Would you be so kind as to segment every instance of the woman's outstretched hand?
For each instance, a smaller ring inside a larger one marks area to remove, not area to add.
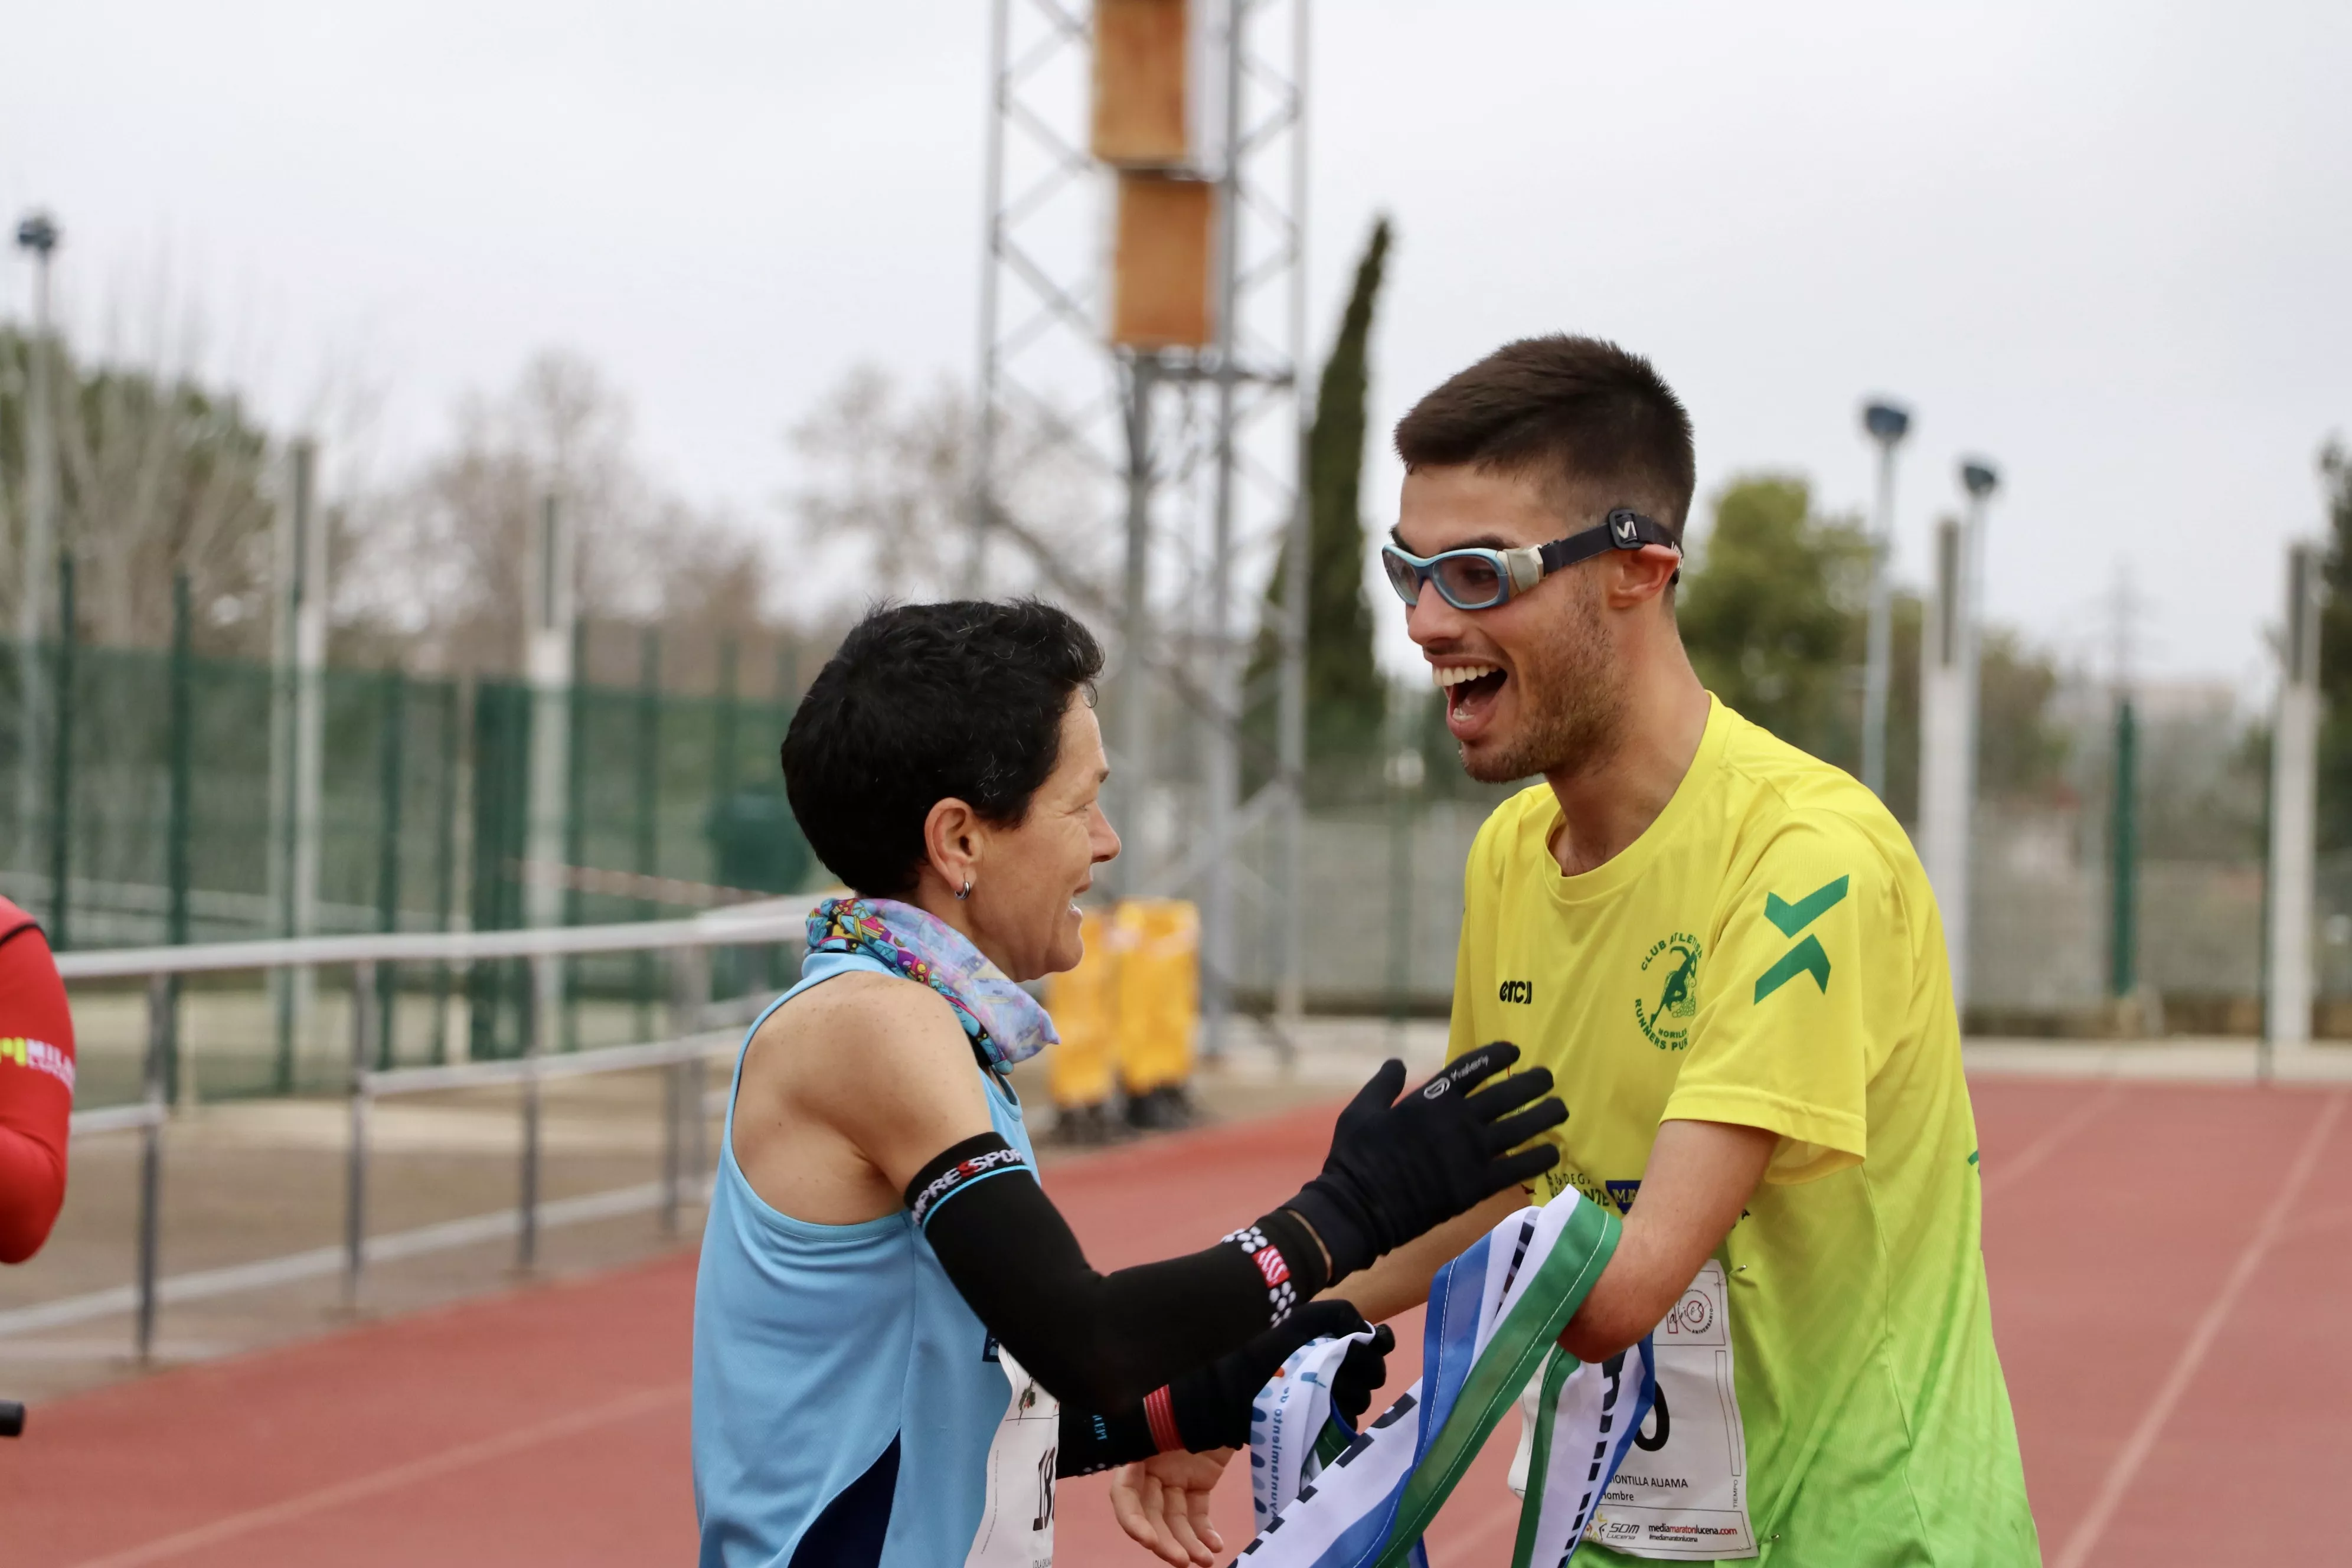
[[[1211,1568],[1225,1546],[1211,1518],[1210,1497],[1234,1449],[1224,1449],[1198,1454],[1170,1452],[1122,1467],[1113,1473],[1110,1492],[1115,1515],[1125,1533],[1174,1568]]]

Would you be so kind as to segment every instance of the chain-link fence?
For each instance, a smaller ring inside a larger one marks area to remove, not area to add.
[[[289,864],[294,844],[274,734],[289,705],[268,666],[142,650],[44,646],[36,657],[30,713],[16,649],[0,656],[0,822],[5,823],[7,894],[40,917],[58,948],[220,941],[286,933],[294,919]],[[457,718],[463,694],[454,683],[331,669],[318,677],[322,741],[318,816],[317,930],[327,931],[446,928],[456,900],[455,821],[461,771]]]
[[[655,918],[666,910],[725,902],[749,893],[798,891],[816,868],[786,805],[776,755],[791,710],[781,703],[575,686],[570,694],[564,852],[559,866],[538,864],[529,855],[529,787],[535,693],[520,684],[484,681],[472,691],[470,910],[473,929],[508,929],[525,923],[530,883],[548,879],[559,885],[565,924]],[[468,992],[474,1054],[508,1056],[522,1049],[530,979],[523,964],[477,969]],[[566,994],[630,1003],[634,1016],[648,1020],[659,987],[650,954],[572,962]],[[732,972],[733,957],[722,954],[714,984],[727,995],[761,978]],[[581,1042],[580,1011],[575,1005],[563,1020],[566,1048]]]
[[[2126,1007],[2113,995],[2116,938],[2113,707],[2105,690],[2079,687],[2059,710],[2067,751],[2060,780],[2037,795],[1980,801],[1975,816],[1968,1027],[1974,1033],[2060,1037],[2129,1031],[2251,1036],[2262,1029],[2268,731],[2225,688],[2187,686],[2141,694],[2129,969],[2136,980]],[[1465,853],[1498,792],[1476,797],[1437,797],[1431,786],[1391,792],[1388,805],[1322,809],[1310,816],[1305,854],[1308,917],[1301,931],[1307,1005],[1326,1010],[1444,1013],[1450,1000]],[[2352,1037],[2352,851],[2320,857],[2315,912],[2318,994],[2313,1027],[2320,1037]],[[1271,877],[1280,848],[1270,823],[1245,844],[1235,981],[1246,1004],[1269,1001],[1279,981],[1285,947]],[[1357,795],[1374,792],[1376,763],[1365,763]]]
[[[791,707],[784,701],[583,684],[567,699],[564,841],[553,862],[534,861],[529,831],[530,769],[539,699],[524,685],[331,668],[317,678],[320,734],[312,930],[321,932],[515,928],[528,921],[535,881],[552,885],[565,923],[647,919],[767,892],[801,891],[824,879],[791,821],[774,757]],[[149,650],[43,646],[28,668],[0,647],[0,889],[40,917],[63,948],[287,935],[296,928],[292,678],[258,663]],[[2246,1034],[2261,1027],[2265,736],[2224,692],[2205,689],[2143,703],[2133,1021],[2175,1032]],[[1976,822],[1969,1024],[1979,1032],[2061,1036],[2123,1027],[2111,992],[2115,922],[2112,733],[2104,698],[2094,692],[2067,707],[2063,779],[2040,795],[1980,802]],[[1439,778],[1391,788],[1367,758],[1310,791],[1303,964],[1307,1005],[1331,1011],[1441,1013],[1449,1002],[1465,854],[1501,790],[1464,791]],[[381,1048],[387,1061],[509,1056],[521,1050],[531,997],[520,965],[388,975]],[[207,1092],[279,1091],[341,1070],[304,1022],[325,1008],[294,985],[210,1000],[223,1047],[207,1054]],[[657,966],[641,954],[572,961],[559,1041],[567,1047],[644,1037],[667,1002]],[[1275,895],[1279,826],[1269,816],[1249,827],[1237,863],[1236,989],[1244,1007],[1271,1001],[1287,942]],[[2323,856],[2318,879],[2319,1034],[2352,1036],[2352,853]],[[1148,796],[1129,847],[1152,877],[1181,877],[1192,814],[1177,788]],[[716,995],[782,984],[769,957],[721,956]]]

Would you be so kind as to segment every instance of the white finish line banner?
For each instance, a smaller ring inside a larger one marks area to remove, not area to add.
[[[1621,1229],[1616,1218],[1572,1193],[1512,1215],[1436,1274],[1425,1321],[1423,1377],[1368,1428],[1318,1466],[1341,1427],[1329,1417],[1328,1398],[1305,1397],[1306,1379],[1285,1390],[1289,1366],[1262,1394],[1254,1415],[1251,1457],[1262,1529],[1242,1556],[1256,1568],[1427,1568],[1420,1538],[1499,1420],[1545,1363],[1554,1343],[1612,1255]],[[1651,1342],[1596,1367],[1557,1356],[1540,1385],[1538,1415],[1532,1436],[1534,1483],[1522,1509],[1513,1568],[1552,1568],[1577,1544],[1655,1396]],[[1293,1360],[1323,1382],[1345,1343],[1336,1341],[1304,1350]]]

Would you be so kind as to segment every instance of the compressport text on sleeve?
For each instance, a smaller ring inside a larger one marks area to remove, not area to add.
[[[951,1281],[982,1321],[1042,1384],[1066,1405],[1096,1411],[1124,1411],[1176,1376],[1240,1347],[1313,1297],[1326,1283],[1321,1251],[1305,1224],[1288,1213],[1271,1213],[1202,1252],[1103,1274],[1090,1268],[1077,1241],[1018,1152],[992,1132],[958,1142],[927,1163],[907,1188],[907,1205]]]

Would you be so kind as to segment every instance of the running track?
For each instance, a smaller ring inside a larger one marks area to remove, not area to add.
[[[2217,1564],[2310,1561],[2337,1533],[2352,1439],[2352,1091],[1996,1080],[1977,1082],[1995,1315],[2047,1562],[2056,1568],[2189,1561]],[[121,1385],[37,1409],[23,1443],[0,1447],[0,1556],[13,1568],[275,1565],[647,1564],[691,1560],[687,1385],[690,1256],[589,1280],[548,1286]],[[1048,1182],[1099,1263],[1115,1267],[1199,1245],[1286,1194],[1310,1172],[1328,1130],[1328,1109],[1171,1138],[1055,1168]],[[1428,1537],[1439,1568],[1506,1563],[1515,1511],[1499,1481],[1507,1445],[1497,1440]],[[1064,1486],[1058,1557],[1075,1568],[1149,1562],[1115,1532],[1097,1478]],[[1232,1546],[1248,1527],[1246,1481],[1236,1466],[1219,1499]],[[1398,1387],[1415,1372],[1408,1353],[1391,1363]]]

